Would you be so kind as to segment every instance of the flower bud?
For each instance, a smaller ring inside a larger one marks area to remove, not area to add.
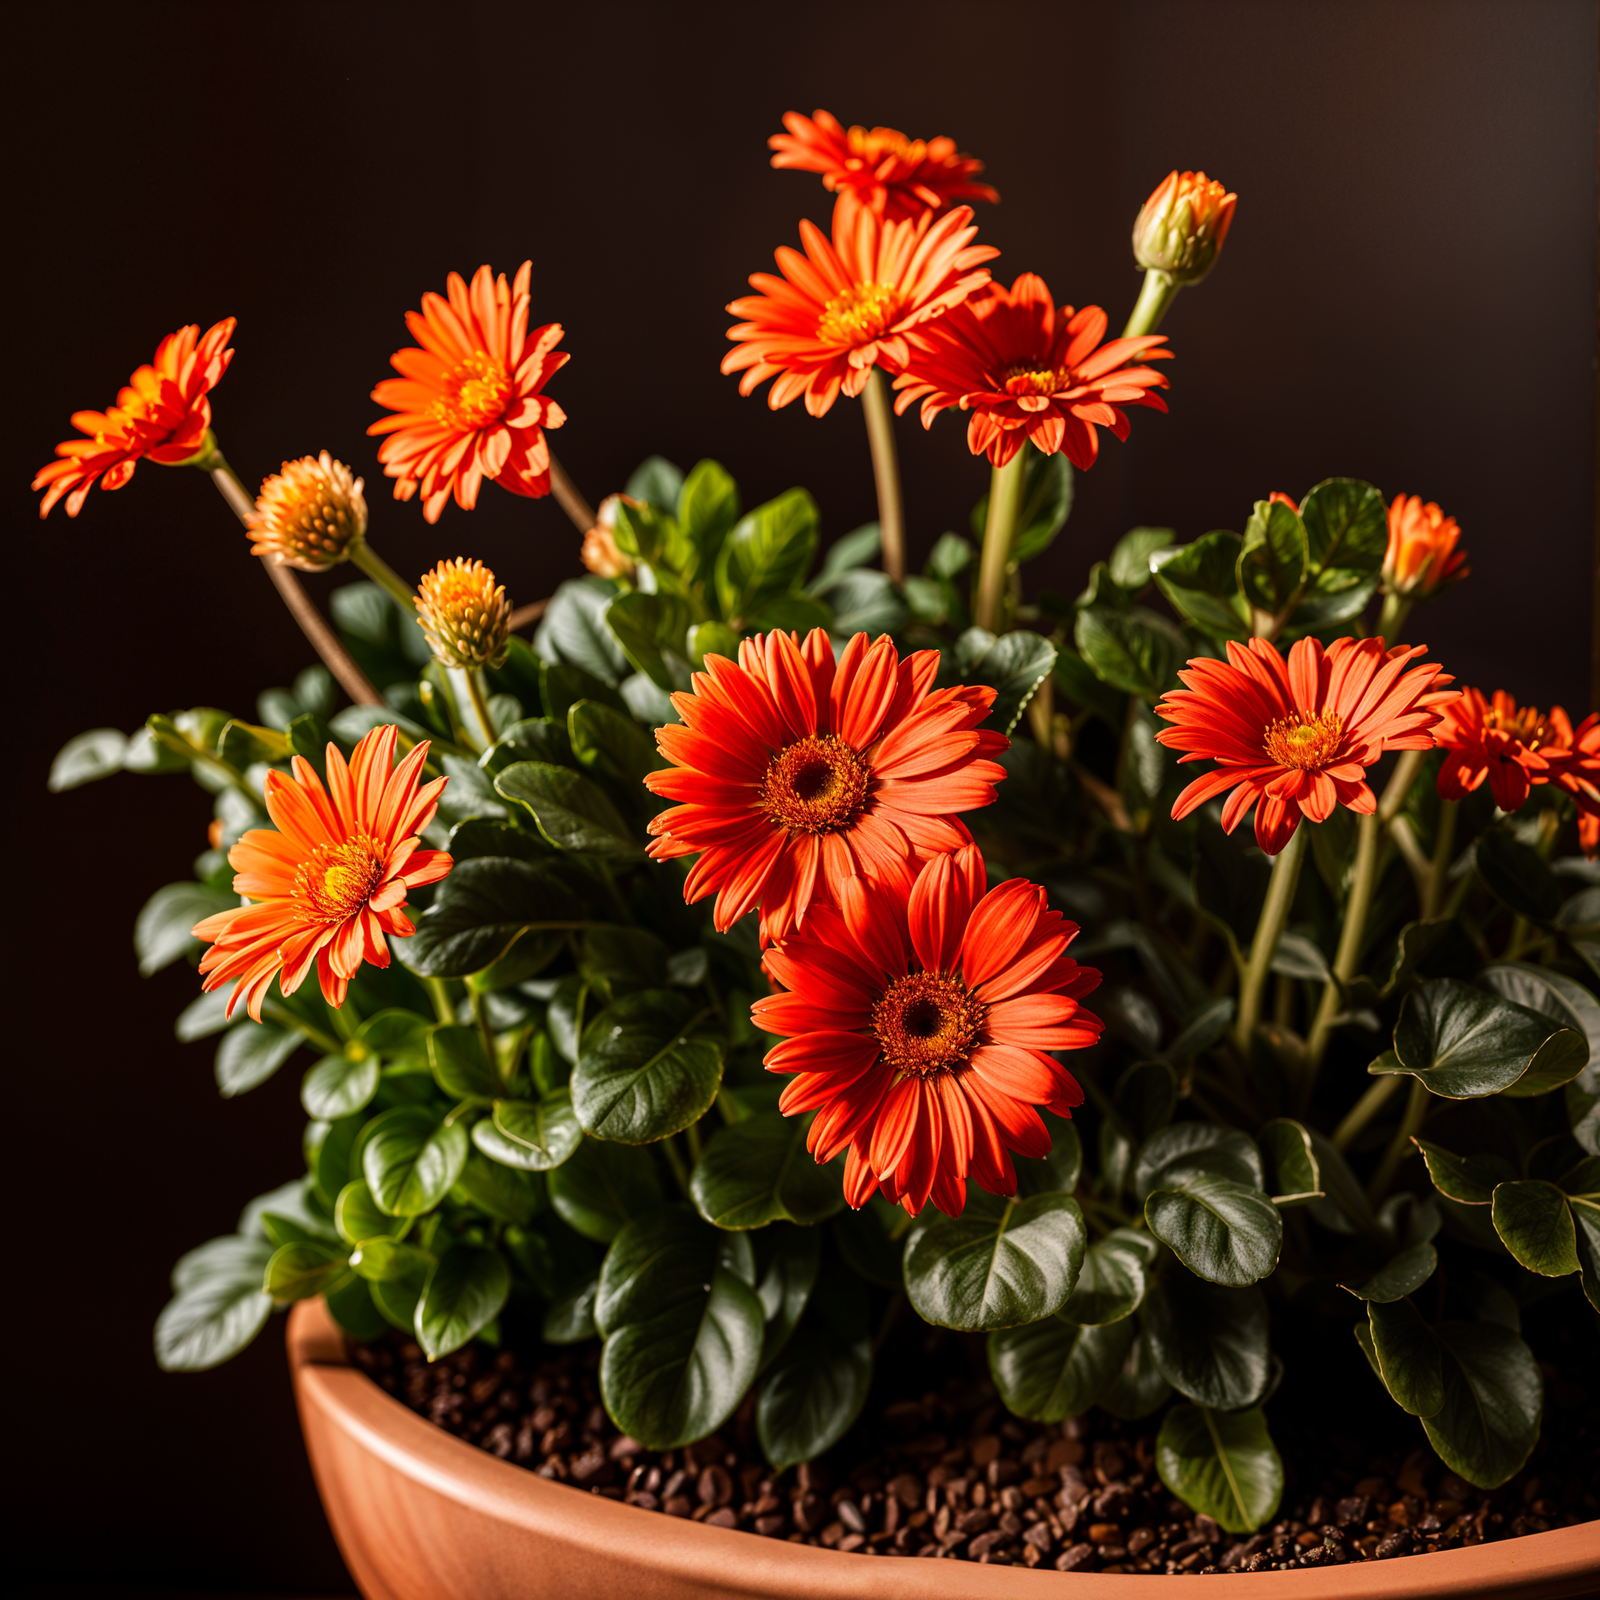
[[[1173,172],[1156,188],[1139,213],[1133,232],[1133,250],[1139,267],[1165,272],[1175,284],[1190,285],[1200,282],[1212,268],[1227,236],[1237,197],[1201,172]]]
[[[364,483],[325,450],[316,458],[309,456],[284,464],[280,474],[266,478],[246,526],[256,555],[306,571],[323,571],[349,559],[354,548],[364,537],[367,525],[367,509],[363,494]]]
[[[1461,532],[1454,518],[1445,517],[1437,503],[1423,503],[1419,496],[1396,495],[1388,514],[1389,537],[1382,573],[1384,588],[1392,594],[1425,599],[1447,584],[1470,575],[1465,551],[1457,548]]]
[[[610,495],[598,507],[596,524],[584,536],[580,557],[588,570],[604,578],[631,578],[635,570],[634,564],[617,545],[614,534],[617,511],[621,495]]]
[[[418,582],[417,617],[434,655],[446,667],[497,667],[505,660],[512,608],[502,585],[497,587],[494,576],[481,562],[459,559],[441,562]]]

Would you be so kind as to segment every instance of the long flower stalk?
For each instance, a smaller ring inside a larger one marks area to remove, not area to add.
[[[1023,494],[1027,449],[1019,451],[1006,466],[991,468],[991,485],[974,610],[974,623],[992,633],[1000,632],[1011,555]]]
[[[415,591],[363,539],[352,545],[349,558],[374,582],[386,591],[408,614],[414,614],[416,609]]]
[[[1123,331],[1123,337],[1137,337],[1155,333],[1182,286],[1169,273],[1157,268],[1147,269],[1138,299]]]
[[[549,457],[549,470],[552,494],[579,532],[586,533],[596,525],[596,514],[573,483],[551,451]]]
[[[1422,904],[1422,920],[1428,920],[1439,914],[1450,867],[1452,863],[1459,802],[1441,799],[1435,846]]]
[[[883,571],[898,585],[905,576],[905,553],[903,507],[891,408],[881,373],[876,367],[870,372],[861,396],[870,446],[879,512]]]
[[[1306,847],[1307,827],[1297,827],[1275,859],[1268,890],[1241,979],[1239,1003],[1235,1021],[1234,1037],[1241,1054],[1249,1059],[1271,964],[1294,898]]]

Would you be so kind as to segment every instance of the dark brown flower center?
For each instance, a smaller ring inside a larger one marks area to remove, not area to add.
[[[835,734],[812,735],[784,748],[771,759],[760,785],[758,805],[773,822],[795,832],[825,834],[848,829],[857,821],[865,804],[872,775],[866,760]]]
[[[965,1068],[979,1040],[987,1007],[970,994],[961,979],[952,973],[914,972],[894,979],[872,1007],[871,1027],[880,1044],[884,1060],[898,1072],[924,1077]]]

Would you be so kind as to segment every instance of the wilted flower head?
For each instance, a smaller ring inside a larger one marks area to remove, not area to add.
[[[1140,211],[1133,228],[1133,252],[1140,268],[1164,271],[1177,283],[1191,285],[1201,281],[1213,267],[1228,234],[1238,196],[1226,192],[1222,183],[1208,179],[1204,172],[1173,171],[1153,192]]]
[[[367,524],[367,509],[363,494],[364,482],[324,450],[317,457],[307,456],[284,464],[281,473],[266,478],[247,525],[256,555],[306,571],[326,570],[350,558],[353,548],[363,539]]]
[[[1399,494],[1389,508],[1389,540],[1382,571],[1384,586],[1393,593],[1425,599],[1447,584],[1469,576],[1466,551],[1457,548],[1461,530],[1455,520],[1444,515],[1437,503],[1423,503],[1419,496]]]
[[[494,574],[480,562],[460,559],[442,561],[418,582],[417,618],[437,659],[447,667],[497,667],[505,660],[512,608],[502,585],[497,587]]]
[[[581,559],[588,570],[604,578],[631,577],[635,569],[633,561],[617,546],[614,533],[618,507],[624,496],[611,494],[602,501],[597,512],[596,523],[584,536],[581,551]]]

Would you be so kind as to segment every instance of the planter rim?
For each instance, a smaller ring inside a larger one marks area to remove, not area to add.
[[[288,1354],[297,1400],[398,1473],[444,1498],[541,1538],[605,1556],[623,1569],[670,1573],[704,1592],[818,1600],[1002,1600],[1047,1600],[1071,1582],[1076,1600],[1180,1600],[1178,1575],[1071,1573],[950,1561],[871,1559],[871,1569],[851,1555],[651,1513],[544,1478],[459,1439],[409,1409],[350,1362],[340,1329],[319,1299],[294,1305],[287,1323]],[[1218,1583],[1243,1586],[1240,1600],[1442,1600],[1460,1594],[1504,1600],[1537,1600],[1581,1594],[1600,1567],[1600,1521],[1509,1540],[1388,1560],[1292,1571],[1211,1575],[1206,1594]]]

